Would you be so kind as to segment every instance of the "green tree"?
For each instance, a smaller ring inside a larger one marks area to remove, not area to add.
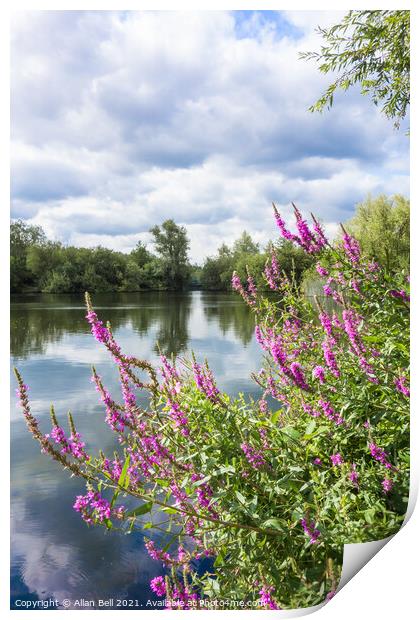
[[[10,223],[10,253],[11,263],[10,267],[11,277],[11,288],[12,292],[20,292],[23,288],[34,284],[34,276],[28,267],[27,260],[28,249],[32,246],[41,246],[47,242],[45,233],[41,227],[28,224],[22,220],[18,220]]]
[[[26,266],[33,276],[34,280],[34,283],[38,289],[43,290],[51,272],[58,268],[62,261],[63,251],[63,247],[60,242],[48,241],[39,245],[40,244],[29,245],[27,251],[26,262]]]
[[[358,240],[364,252],[380,263],[389,271],[397,271],[409,268],[410,234],[410,201],[399,194],[389,198],[385,195],[380,195],[375,198],[369,196],[366,200],[357,205],[356,214],[345,226]]]
[[[125,276],[121,286],[121,290],[126,291],[140,291],[143,287],[142,270],[137,263],[133,259],[129,259],[126,265]]]
[[[155,226],[149,231],[153,234],[155,246],[162,263],[162,269],[164,281],[167,287],[171,289],[182,289],[187,283],[189,279],[190,267],[188,257],[189,242],[185,227],[179,226],[172,219],[168,219],[160,226]]]
[[[321,111],[325,108],[329,109],[333,105],[334,95],[338,89],[347,90],[351,85],[360,84],[362,94],[369,94],[375,105],[382,104],[382,112],[395,122],[396,128],[405,116],[410,102],[410,14],[409,10],[391,11],[372,10],[358,11],[353,10],[348,12],[342,21],[330,28],[318,27],[317,32],[322,36],[324,43],[319,52],[315,51],[301,53],[299,57],[316,61],[321,72],[338,74],[322,95],[310,109],[312,111]]]
[[[147,249],[145,245],[140,241],[138,241],[134,249],[130,253],[130,258],[137,266],[141,268],[148,262],[152,259],[152,255]]]
[[[203,287],[208,290],[229,290],[232,273],[234,269],[234,262],[232,250],[224,243],[220,247],[216,256],[210,257],[207,258],[203,266],[201,276],[201,283]]]
[[[234,242],[233,249],[233,254],[235,258],[236,258],[243,254],[250,254],[250,255],[259,253],[259,247],[258,243],[255,243],[250,235],[247,231],[243,231],[240,237]]]
[[[273,249],[281,269],[286,273],[288,277],[293,277],[296,282],[300,283],[306,270],[308,270],[315,263],[313,256],[305,252],[302,248],[297,246],[290,241],[284,239],[280,239],[273,244]]]

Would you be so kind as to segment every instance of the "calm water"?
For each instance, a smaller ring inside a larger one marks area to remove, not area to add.
[[[153,597],[148,585],[151,578],[161,573],[160,565],[146,556],[141,533],[126,535],[88,527],[72,509],[75,496],[84,490],[83,481],[68,476],[58,465],[40,453],[38,445],[29,434],[16,404],[14,376],[12,382],[11,508],[12,566],[11,608],[16,609],[16,601],[45,600],[52,597],[62,601],[110,599],[137,600],[142,608]],[[18,367],[30,389],[32,411],[41,420],[41,429],[46,433],[49,428],[49,404],[53,402],[60,420],[65,424],[66,412],[70,409],[91,453],[101,448],[110,456],[116,446],[114,436],[103,420],[103,412],[90,380],[90,364],[94,364],[112,393],[117,394],[117,375],[108,354],[92,337],[85,319],[82,296],[39,295],[12,298],[11,334],[12,364]],[[258,369],[261,355],[253,336],[253,317],[237,295],[194,291],[189,293],[156,293],[96,295],[93,302],[101,318],[111,321],[115,335],[126,353],[157,361],[157,341],[163,353],[183,356],[193,349],[199,358],[207,357],[220,387],[229,393],[259,394],[249,376]]]

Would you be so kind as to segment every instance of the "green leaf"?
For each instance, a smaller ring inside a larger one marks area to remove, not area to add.
[[[284,531],[284,523],[279,520],[279,519],[272,518],[265,521],[262,525],[262,527],[265,528],[275,529],[280,531]]]
[[[294,441],[297,442],[299,441],[301,437],[301,433],[291,426],[286,426],[281,429],[282,434],[286,435],[288,437]]]
[[[149,502],[145,503],[133,510],[127,513],[126,514],[127,517],[136,517],[147,513],[150,512],[153,506],[153,502],[149,501]]]
[[[236,496],[241,503],[242,504],[246,504],[246,499],[239,491],[235,491]]]
[[[169,507],[163,507],[161,510],[166,513],[169,514],[179,514],[179,511],[173,508]]]
[[[193,483],[192,484],[193,487],[197,487],[206,483],[210,480],[212,476],[210,475],[196,481]]]
[[[217,567],[215,568],[222,566],[224,562],[224,555],[221,553],[219,553],[214,562],[214,567]]]
[[[276,424],[284,411],[283,409],[280,409],[276,411],[271,415],[271,422],[274,424]]]
[[[234,467],[230,465],[226,465],[228,466],[222,466],[216,473],[216,474],[231,473],[235,473],[235,471],[236,471]]]
[[[118,484],[120,487],[127,488],[129,483],[129,475],[128,477],[127,472],[130,462],[130,458],[131,457],[127,456],[123,467],[118,481]]]
[[[373,508],[371,508],[364,511],[364,513],[365,519],[368,524],[373,524],[375,515],[375,509]]]
[[[309,422],[305,431],[306,436],[307,435],[311,435],[313,432],[316,426],[316,422],[315,419],[314,419]]]

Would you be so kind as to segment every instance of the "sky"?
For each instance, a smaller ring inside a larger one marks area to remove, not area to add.
[[[336,24],[345,13],[326,11],[139,12],[135,11],[24,11],[14,14],[11,35],[11,93],[12,133],[11,216],[42,226],[49,238],[68,244],[90,247],[99,245],[129,253],[140,239],[152,249],[151,227],[169,218],[186,227],[190,240],[190,259],[200,263],[224,242],[230,244],[246,229],[261,246],[276,235],[270,202],[275,201],[287,222],[292,220],[291,200],[307,215],[311,211],[321,218],[329,234],[333,236],[339,222],[351,218],[356,204],[368,195],[409,193],[409,141],[403,128],[398,131],[357,88],[339,95],[331,111],[312,114],[308,110],[332,78],[320,74],[313,62],[299,60],[298,52],[319,49],[322,40],[314,28]]]

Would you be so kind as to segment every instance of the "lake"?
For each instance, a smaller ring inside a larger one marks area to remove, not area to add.
[[[147,609],[146,601],[154,598],[149,586],[150,579],[162,572],[160,563],[151,560],[144,549],[141,532],[127,535],[87,526],[72,508],[75,496],[84,492],[84,481],[69,476],[59,465],[41,453],[39,447],[27,430],[15,396],[16,381],[12,375],[11,387],[11,608],[16,609],[25,602],[53,599],[73,601],[68,608],[76,608],[74,601],[114,600],[110,607],[130,605],[130,601],[138,601],[138,606]],[[102,447],[109,457],[117,445],[113,434],[104,421],[104,412],[90,379],[93,363],[110,391],[115,394],[118,386],[117,374],[108,352],[95,341],[86,322],[83,295],[32,295],[11,297],[11,348],[12,364],[17,366],[29,386],[32,411],[39,419],[43,433],[49,430],[49,407],[53,402],[60,422],[66,427],[66,412],[70,410],[90,452],[94,454]],[[261,362],[261,351],[254,338],[254,318],[238,295],[197,291],[183,293],[153,292],[94,295],[93,303],[100,318],[111,322],[115,336],[125,352],[154,362],[158,360],[157,343],[165,354],[183,356],[193,349],[199,360],[207,358],[220,388],[232,395],[239,392],[256,397],[261,392],[250,378],[251,372],[258,370]]]

